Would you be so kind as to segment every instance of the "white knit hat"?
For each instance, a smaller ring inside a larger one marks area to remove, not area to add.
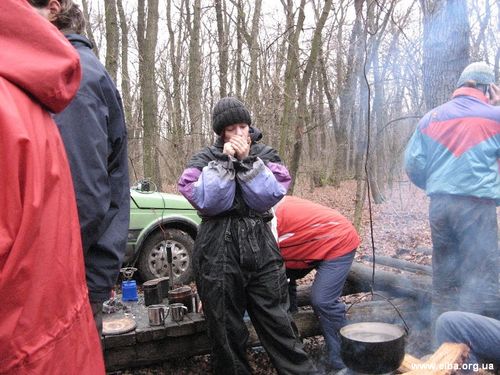
[[[457,83],[457,87],[461,87],[468,81],[472,81],[476,84],[481,84],[488,85],[494,83],[495,79],[494,72],[492,68],[485,62],[474,62],[467,66],[463,71]]]

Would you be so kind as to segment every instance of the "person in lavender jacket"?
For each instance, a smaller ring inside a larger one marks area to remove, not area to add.
[[[212,348],[212,369],[214,374],[251,374],[251,368],[246,357],[248,333],[243,317],[247,310],[263,346],[266,350],[279,374],[312,374],[317,372],[304,350],[295,326],[288,312],[289,302],[284,263],[275,239],[267,222],[272,219],[271,209],[286,193],[291,178],[276,151],[270,147],[258,142],[262,137],[261,131],[251,125],[250,113],[241,101],[232,97],[224,97],[215,105],[212,115],[212,127],[218,136],[213,146],[205,147],[191,158],[178,183],[179,190],[199,212],[202,220],[194,247],[193,264],[198,291],[202,302]]]

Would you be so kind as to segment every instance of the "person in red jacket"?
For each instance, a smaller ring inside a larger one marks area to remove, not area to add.
[[[276,207],[277,230],[279,247],[285,262],[287,274],[290,280],[290,289],[291,311],[297,311],[295,299],[296,287],[295,280],[303,277],[315,268],[316,273],[311,292],[311,303],[316,313],[319,317],[320,323],[329,352],[329,363],[335,370],[345,367],[340,357],[340,343],[338,337],[338,330],[346,324],[345,311],[345,305],[339,298],[354,258],[355,252],[360,243],[359,237],[355,229],[348,219],[335,210],[307,200],[287,195]]]
[[[65,108],[78,90],[81,74],[78,55],[56,28],[37,14],[26,0],[1,0],[0,6],[0,136],[0,255],[0,374],[104,374],[105,370],[100,344],[88,299],[79,224],[71,175],[63,144],[57,128],[48,111],[59,112]]]

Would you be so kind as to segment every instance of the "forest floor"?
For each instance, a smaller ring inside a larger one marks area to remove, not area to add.
[[[431,264],[431,257],[422,253],[418,248],[432,248],[428,219],[428,199],[423,192],[407,181],[400,181],[395,183],[390,191],[385,192],[385,201],[380,204],[372,205],[372,218],[373,236],[376,255],[393,256],[420,264]],[[312,190],[300,186],[296,187],[295,195],[305,198],[335,209],[352,220],[354,215],[356,181],[345,181],[339,188],[329,187],[316,188]],[[209,355],[167,361],[159,365],[112,373],[118,375],[150,375],[155,374],[193,375],[210,373],[210,364]],[[265,351],[261,350],[249,349],[250,362],[256,375],[276,374]],[[325,370],[324,358],[325,352],[323,337],[319,336],[305,339],[305,348],[319,369]],[[363,217],[363,223],[360,233],[362,243],[357,252],[358,259],[363,255],[371,255],[372,251],[370,227],[370,213],[366,202]],[[422,340],[431,339],[428,330],[420,333]],[[313,279],[313,274],[309,274],[306,278],[302,279],[302,283],[310,283]]]

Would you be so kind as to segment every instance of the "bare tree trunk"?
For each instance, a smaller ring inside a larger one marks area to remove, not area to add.
[[[339,99],[340,103],[339,114],[339,125],[335,132],[335,136],[337,148],[335,155],[332,180],[334,186],[339,186],[341,181],[345,178],[346,172],[346,162],[348,146],[347,127],[354,105],[355,99],[354,95],[355,91],[355,83],[357,79],[357,74],[361,66],[360,51],[362,48],[362,11],[365,0],[355,0],[354,4],[355,8],[356,16],[350,39],[347,60],[345,68],[346,72],[337,71],[338,77],[345,77],[342,82],[339,92]],[[342,59],[339,55],[337,59]]]
[[[358,87],[359,93],[359,113],[356,119],[358,126],[357,125],[358,132],[353,137],[357,142],[353,146],[355,150],[355,169],[356,187],[355,210],[353,223],[358,231],[361,229],[362,223],[363,210],[367,189],[367,172],[368,166],[366,163],[368,140],[368,127],[369,117],[370,97],[369,93],[370,87],[366,77],[367,72],[366,59],[368,58],[365,54],[364,58],[365,61],[359,63],[359,68],[356,79],[359,83]],[[363,44],[359,46],[360,50],[364,46],[365,53],[367,40],[368,27],[365,23],[365,27],[361,31],[360,39]],[[366,18],[369,19],[370,11],[368,6]],[[357,58],[361,60],[361,55]]]
[[[424,97],[427,111],[447,101],[454,90],[456,83],[461,72],[469,62],[469,51],[470,29],[468,20],[467,3],[462,0],[420,0],[423,12],[423,49]]]
[[[118,46],[119,42],[118,25],[117,17],[116,0],[107,0],[105,3],[105,10],[106,32],[106,56],[105,65],[106,69],[115,83],[117,79],[118,63]]]
[[[324,109],[325,103],[323,102],[324,98],[322,92],[324,84],[319,65],[318,65],[314,72],[311,82],[311,86],[309,94],[309,100],[311,112],[311,118],[310,125],[306,131],[307,139],[307,149],[305,150],[303,159],[307,160],[306,164],[309,172],[310,182],[310,191],[312,192],[314,188],[323,186],[325,183],[325,160],[331,148],[327,146],[327,138],[325,126],[327,121]]]
[[[393,109],[389,115],[384,108],[384,121],[380,123],[376,134],[374,134],[376,139],[382,138],[386,145],[385,160],[384,164],[388,171],[387,176],[387,187],[390,192],[392,189],[394,180],[398,172],[397,170],[401,163],[402,155],[398,154],[398,144],[403,141],[398,137],[393,126],[386,129],[386,122],[390,116],[395,119],[400,118],[404,110],[402,105],[397,104],[402,102],[399,99],[404,97],[405,88],[406,84],[398,84],[395,89],[393,99],[381,104],[385,107],[389,106]],[[402,45],[400,38],[403,30],[397,24],[397,29],[393,31],[392,39],[387,54],[385,54],[381,65],[387,67],[392,75],[396,79],[401,83],[403,75],[402,72],[404,68],[398,61],[401,61]],[[401,22],[406,23],[412,11],[413,6],[409,6]],[[391,61],[398,62],[391,64]]]
[[[294,30],[289,32],[290,37],[288,42],[287,63],[285,73],[285,81],[283,114],[280,125],[280,136],[279,153],[282,158],[286,158],[287,152],[287,147],[289,136],[289,129],[295,112],[296,94],[296,80],[298,67],[298,63],[299,37],[303,27],[305,16],[304,9],[306,1],[302,0],[300,4],[297,23],[293,29],[294,20],[293,15],[293,0],[287,0],[287,5],[286,9],[287,15],[287,30]]]
[[[311,52],[298,89],[298,116],[295,128],[295,140],[290,167],[290,173],[292,177],[292,181],[289,190],[291,195],[293,192],[299,167],[303,143],[302,136],[307,125],[308,114],[307,107],[307,89],[309,85],[312,73],[318,57],[322,41],[321,38],[322,31],[329,13],[332,6],[332,0],[325,0],[325,4],[320,18],[316,26],[311,46]]]
[[[92,43],[94,52],[95,52],[96,56],[99,56],[99,50],[93,33],[90,21],[90,13],[88,4],[88,0],[82,0],[82,5],[84,16],[87,22],[86,23],[85,32],[87,37],[90,41]]]
[[[383,78],[380,69],[380,65],[378,59],[378,53],[374,54],[373,68],[374,80],[372,121],[371,122],[372,125],[370,130],[371,134],[371,151],[369,156],[370,160],[370,168],[371,172],[368,176],[370,183],[370,188],[372,197],[374,203],[379,204],[385,200],[383,193],[383,170],[385,149],[384,144],[383,137],[376,137],[378,130],[385,122],[385,118],[383,105],[384,101],[384,95]]]
[[[200,0],[194,0],[194,8],[192,25],[190,29],[189,63],[188,103],[189,118],[192,125],[193,137],[195,148],[200,148],[203,143],[202,121],[201,100],[202,95],[201,76],[200,72],[201,66],[200,28],[201,14],[201,5]],[[185,3],[189,6],[189,1]]]
[[[238,98],[242,99],[242,63],[243,37],[244,18],[242,0],[238,0],[237,5],[238,12],[237,19],[237,44],[236,59],[235,63],[236,65],[235,72],[236,70],[235,78],[236,84],[235,82],[236,90],[235,94]]]
[[[121,39],[121,93],[123,101],[125,117],[128,133],[129,168],[129,172],[130,180],[133,181],[137,179],[135,162],[141,159],[140,146],[142,132],[138,130],[137,122],[132,120],[132,102],[129,72],[128,69],[128,57],[129,39],[128,34],[129,30],[123,6],[122,0],[117,0],[117,8],[120,21]]]
[[[325,126],[327,121],[324,110],[325,106],[324,99],[324,95],[321,94],[324,86],[323,79],[321,72],[321,66],[317,66],[313,80],[314,84],[312,87],[310,94],[310,102],[315,104],[312,107],[314,118],[312,124],[315,128],[308,131],[310,141],[309,150],[309,160],[316,165],[312,168],[315,170],[324,169],[325,165],[324,166],[325,155],[327,148],[327,139]],[[321,133],[321,137],[317,135]],[[324,174],[321,178],[325,178]]]
[[[489,0],[483,0],[485,1],[484,5],[485,13],[483,17],[480,13],[476,7],[477,14],[477,18],[480,20],[479,25],[479,30],[477,38],[471,44],[472,52],[471,50],[471,55],[476,56],[481,54],[481,47],[483,47],[483,51],[485,51],[485,55],[487,55],[487,50],[488,48],[486,44],[486,30],[490,22],[491,18],[491,9],[492,7]]]
[[[128,59],[129,37],[128,38],[129,29],[123,6],[122,0],[117,0],[117,7],[120,21],[121,37],[121,92],[124,104],[124,110],[126,118],[126,122],[129,126],[132,125],[132,102],[131,95],[130,78],[128,68]]]
[[[330,121],[332,126],[334,130],[334,137],[336,137],[338,132],[340,132],[338,120],[337,115],[337,111],[336,98],[334,98],[327,74],[326,64],[324,60],[323,56],[320,56],[320,69],[322,78],[321,82],[322,82],[323,91],[327,101],[330,117]],[[323,178],[330,183],[331,179],[327,168],[330,161],[326,160],[324,174]],[[324,126],[322,129],[324,133],[321,138],[326,140],[326,131]],[[334,156],[333,160],[335,160],[335,154],[337,154],[336,148],[332,147],[329,149],[334,150]],[[338,147],[337,141],[335,141],[335,146]],[[326,145],[322,146],[326,150]]]
[[[224,0],[215,0],[215,4],[217,25],[218,36],[219,54],[219,65],[220,97],[227,97],[227,90],[226,90],[228,83],[228,41],[227,30],[224,30],[224,26],[223,9],[225,6]]]
[[[368,92],[365,80],[360,78],[359,91],[360,102],[359,117],[355,120],[359,123],[358,128],[358,132],[355,136],[356,144],[352,146],[355,147],[355,170],[356,186],[355,209],[353,223],[357,231],[361,231],[362,223],[363,208],[365,202],[367,189],[365,165],[366,159],[366,144],[367,138],[366,127],[368,108]]]
[[[150,177],[159,189],[163,188],[159,169],[159,160],[157,140],[158,136],[158,114],[157,91],[155,76],[155,55],[158,32],[158,0],[148,0],[147,21],[144,18],[138,20],[138,37],[141,57],[140,66],[142,106],[143,115],[144,137],[143,143],[144,165],[144,171],[145,177]],[[140,7],[138,14],[144,16],[144,7]],[[140,30],[145,31],[145,39],[141,38]],[[144,0],[139,0],[140,3],[144,6]],[[143,29],[146,22],[147,26]],[[139,27],[140,23],[143,26]]]
[[[253,113],[257,113],[256,106],[259,101],[258,94],[258,68],[259,48],[258,44],[259,24],[261,10],[262,0],[255,0],[255,6],[252,21],[252,28],[250,34],[244,29],[247,42],[250,53],[250,72],[248,82],[248,89],[246,95],[246,102]]]
[[[180,42],[176,47],[175,34],[172,25],[171,8],[171,4],[170,0],[167,4],[167,25],[170,41],[170,63],[172,71],[172,79],[173,83],[172,94],[173,110],[170,112],[173,137],[172,144],[173,154],[177,156],[176,160],[180,161],[175,166],[173,172],[176,176],[180,175],[182,166],[184,165],[186,152],[184,144],[185,133],[182,121],[182,108],[181,99],[182,93],[180,80],[181,76],[180,67],[181,63]]]
[[[384,77],[379,60],[379,51],[381,42],[385,35],[385,31],[392,14],[396,1],[390,0],[390,5],[377,13],[375,5],[379,7],[379,3],[375,2],[370,4],[369,11],[367,18],[371,29],[376,29],[377,33],[371,36],[370,41],[371,47],[368,59],[373,69],[373,74],[374,78],[372,98],[367,98],[373,102],[373,110],[370,115],[370,125],[368,129],[371,144],[370,147],[369,162],[370,170],[367,177],[370,184],[370,192],[373,198],[373,202],[377,204],[381,203],[386,199],[383,195],[384,183],[384,151],[385,153],[384,140],[382,137],[376,137],[379,128],[381,128],[386,121],[386,111],[383,105],[385,96],[384,87]],[[382,22],[377,22],[382,16]]]

